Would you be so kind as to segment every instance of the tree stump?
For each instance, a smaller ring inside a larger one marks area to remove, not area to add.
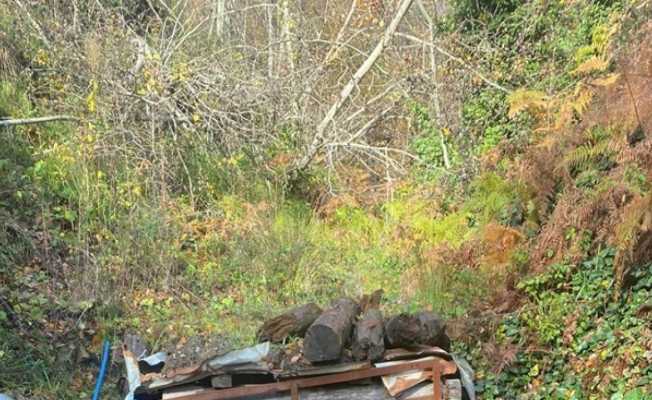
[[[448,351],[450,348],[450,340],[445,332],[446,325],[441,318],[432,312],[421,312],[417,314],[400,314],[389,319],[385,326],[385,337],[388,347],[413,347],[419,345],[437,346]]]
[[[385,351],[384,338],[384,327],[382,313],[377,309],[370,309],[363,314],[360,321],[356,324],[352,347],[352,354],[355,360],[364,360],[377,361],[381,359]]]
[[[343,349],[349,341],[351,334],[354,318],[359,314],[359,307],[357,303],[351,299],[347,298],[343,298],[334,302],[331,308],[322,313],[312,325],[308,328],[304,341],[304,355],[306,359],[312,363],[338,360],[341,356]]]

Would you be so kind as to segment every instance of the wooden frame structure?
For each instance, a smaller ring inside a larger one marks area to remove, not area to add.
[[[234,399],[290,391],[292,400],[300,400],[299,389],[311,388],[356,381],[370,378],[379,377],[417,370],[428,371],[433,384],[433,400],[442,400],[442,376],[455,374],[457,370],[455,363],[441,359],[408,362],[397,365],[382,367],[370,367],[365,369],[320,376],[282,381],[273,383],[241,386],[227,389],[207,389],[203,392],[181,397],[176,400],[219,400]]]

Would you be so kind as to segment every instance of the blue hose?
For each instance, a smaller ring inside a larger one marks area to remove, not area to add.
[[[100,400],[101,391],[106,375],[110,354],[110,343],[106,338],[103,343],[102,355],[99,373],[96,382],[95,388],[93,393],[92,400]]]

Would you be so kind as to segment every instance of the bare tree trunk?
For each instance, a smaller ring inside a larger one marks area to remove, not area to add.
[[[433,46],[428,46],[430,59],[431,70],[434,87],[433,94],[432,92],[433,105],[437,127],[440,133],[440,143],[444,160],[445,169],[450,169],[451,167],[448,151],[443,133],[443,117],[441,109],[441,104],[439,94],[438,69],[438,63],[436,51]],[[434,43],[435,39],[434,26],[432,19],[423,5],[422,0],[417,0],[417,4],[421,13],[427,21],[430,36],[430,40]]]
[[[414,0],[402,0],[398,7],[396,14],[385,31],[381,39],[367,59],[363,63],[354,74],[350,81],[343,88],[338,98],[328,111],[323,119],[317,127],[315,135],[304,156],[297,161],[293,169],[294,173],[304,170],[311,162],[322,146],[326,138],[326,131],[333,119],[347,101],[353,90],[372,67],[392,38],[399,24]]]
[[[213,12],[213,24],[211,24],[209,35],[215,35],[215,37],[218,41],[222,39],[224,35],[225,31],[226,8],[225,4],[226,0],[215,0]]]
[[[275,54],[274,49],[274,25],[273,16],[274,12],[273,7],[274,7],[273,3],[266,7],[267,19],[268,49],[267,47],[268,55],[268,77],[273,79],[274,75],[274,70],[275,62],[274,58]]]
[[[289,0],[281,0],[281,20],[282,25],[281,30],[283,51],[286,59],[287,66],[288,72],[293,73],[294,71],[294,67],[293,50],[291,33],[292,21]]]

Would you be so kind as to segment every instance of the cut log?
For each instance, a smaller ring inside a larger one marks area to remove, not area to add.
[[[385,325],[385,337],[387,346],[391,348],[400,347],[412,347],[418,345],[438,346],[447,351],[450,349],[450,340],[445,332],[446,325],[441,318],[432,312],[423,312],[416,314],[400,314],[389,319]]]
[[[377,361],[381,359],[385,351],[384,340],[384,327],[382,313],[377,309],[369,309],[362,317],[356,325],[352,346],[352,353],[355,360],[364,360]]]
[[[285,313],[266,321],[258,331],[257,336],[260,342],[270,341],[276,343],[281,342],[290,336],[303,336],[312,323],[321,315],[322,311],[320,307],[313,303],[309,303],[290,310]]]
[[[384,293],[383,289],[379,289],[375,291],[370,295],[365,294],[361,297],[360,302],[360,308],[362,313],[364,313],[368,310],[373,309],[378,309],[380,305],[381,300]]]
[[[343,349],[349,341],[351,334],[354,319],[359,313],[359,307],[357,303],[351,299],[347,298],[343,298],[334,302],[331,308],[322,313],[312,325],[308,328],[304,341],[304,355],[306,359],[312,363],[338,360],[342,354]]]

